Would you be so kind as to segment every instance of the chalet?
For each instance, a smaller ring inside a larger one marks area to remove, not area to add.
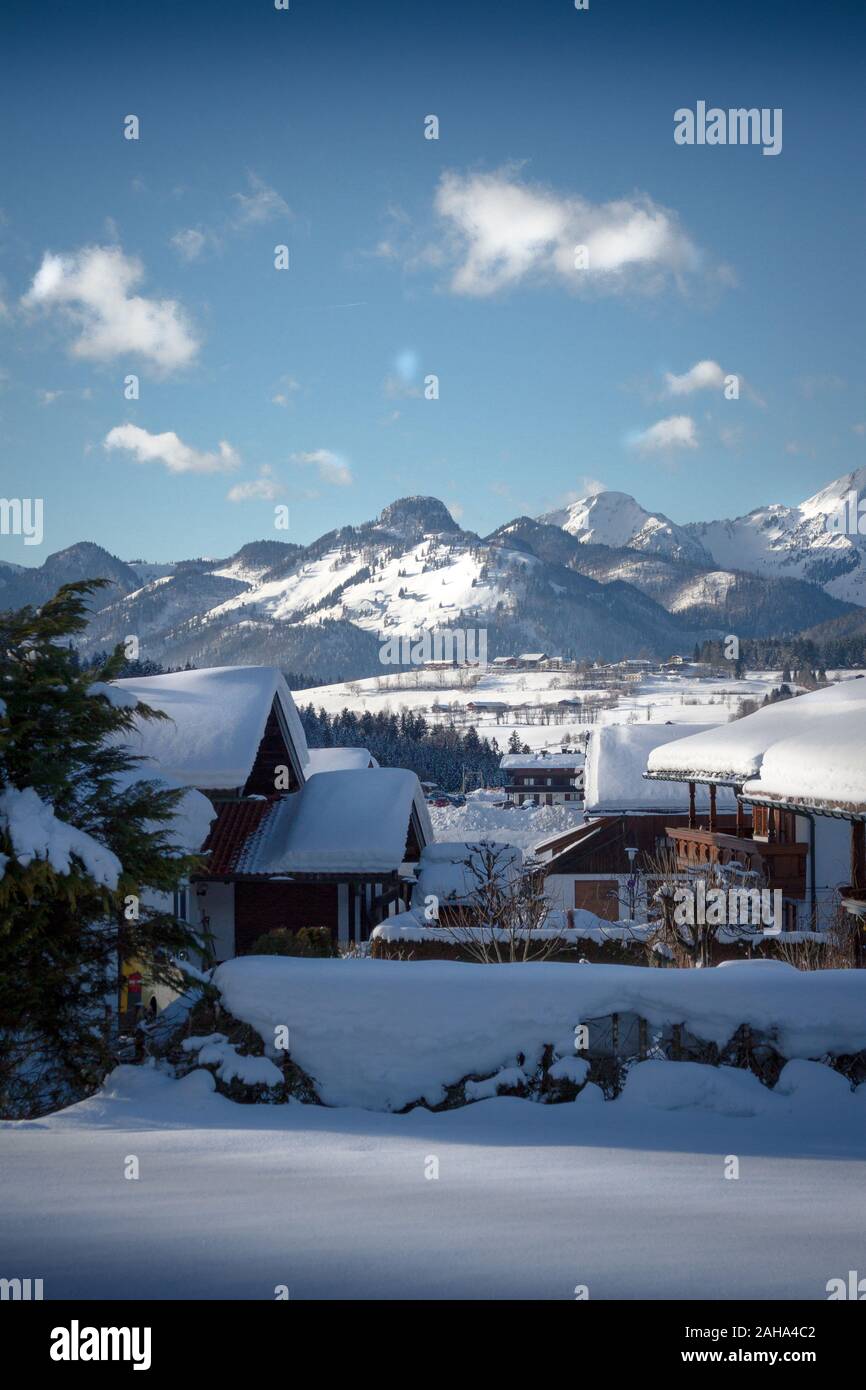
[[[857,867],[861,802],[852,782],[866,734],[866,683],[854,680],[770,705],[733,722],[657,748],[649,754],[646,777],[654,783],[679,784],[688,789],[690,812],[687,824],[671,827],[678,864],[687,871],[714,864],[756,875],[765,887],[783,892],[783,929],[818,930],[825,924],[839,890],[860,874],[850,868],[849,837]],[[733,828],[717,816],[717,798],[723,794],[736,797],[736,816]],[[696,789],[710,792],[710,816],[699,819],[695,807]],[[825,761],[825,751],[839,732],[833,762]],[[810,805],[810,787],[816,790]]]
[[[553,754],[542,750],[526,754],[507,754],[501,758],[500,767],[506,777],[504,790],[511,804],[520,805],[527,801],[534,801],[540,805],[555,805],[581,801],[583,797],[584,757],[582,752]]]
[[[672,851],[671,827],[688,824],[689,808],[685,786],[648,784],[643,776],[648,753],[660,744],[682,737],[686,729],[695,730],[696,725],[604,725],[591,732],[586,758],[584,822],[535,845],[533,854],[544,863],[545,890],[557,908],[583,908],[611,921],[638,914],[647,905],[636,900],[636,892],[648,893],[654,866]],[[695,814],[709,817],[709,794],[696,795]],[[733,810],[733,795],[720,804]]]
[[[523,667],[529,669],[536,669],[541,668],[544,663],[548,661],[548,654],[544,652],[536,652],[532,653],[523,653],[518,656],[518,663]]]
[[[268,800],[246,800],[223,804],[205,847],[209,867],[196,886],[209,919],[212,905],[231,900],[231,914],[222,913],[223,922],[230,919],[234,932],[217,948],[217,955],[247,954],[258,938],[272,929],[326,926],[338,942],[362,942],[385,917],[407,908],[414,881],[414,867],[433,834],[421,786],[415,774],[402,768],[337,770],[312,776],[299,792]]]
[[[768,747],[757,776],[744,783],[743,800],[752,806],[753,820],[770,827],[774,812],[805,818],[816,827],[815,842],[823,842],[832,823],[836,845],[835,869],[844,880],[836,885],[844,908],[862,921],[866,918],[866,713],[866,681],[847,683],[843,693],[849,709],[834,712],[832,719],[819,725],[811,723],[798,733]],[[848,842],[847,874],[839,852],[838,823],[842,822]]]
[[[367,749],[340,747],[310,750],[292,696],[280,671],[269,667],[226,667],[117,681],[115,686],[169,718],[141,722],[128,742],[147,768],[176,784],[193,788],[209,800],[214,814],[207,839],[189,848],[201,850],[206,866],[183,896],[186,919],[210,933],[218,961],[250,949],[255,939],[273,927],[327,926],[338,940],[364,939],[371,926],[409,897],[412,881],[410,866],[433,835],[421,787],[413,772],[379,768]]]

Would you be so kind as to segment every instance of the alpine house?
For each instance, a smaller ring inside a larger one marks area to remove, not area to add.
[[[854,679],[770,705],[737,721],[658,747],[647,756],[647,780],[687,783],[691,805],[698,785],[707,785],[711,798],[711,816],[704,826],[691,814],[687,828],[671,827],[679,867],[687,871],[717,864],[758,875],[768,888],[782,890],[785,930],[817,930],[827,923],[840,887],[866,888],[863,858],[863,822],[866,817],[866,681]],[[716,794],[732,790],[738,801],[734,831],[720,825],[715,813]]]
[[[420,783],[410,770],[379,768],[366,749],[309,749],[294,700],[280,671],[270,667],[224,667],[121,680],[115,685],[167,717],[140,724],[131,748],[150,767],[175,783],[196,789],[210,800],[216,815],[201,848],[204,865],[180,909],[190,922],[209,935],[213,957],[218,961],[249,951],[260,936],[277,928],[326,927],[337,941],[362,940],[386,916],[408,905],[414,880],[413,866],[433,834]]]

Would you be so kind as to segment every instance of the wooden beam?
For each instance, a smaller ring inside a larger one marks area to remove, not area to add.
[[[711,782],[709,785],[709,828],[710,832],[714,832],[717,826],[716,807],[716,784]]]
[[[851,859],[850,867],[851,875],[851,886],[856,889],[863,889],[866,885],[866,826],[863,821],[853,821],[851,827],[851,845],[850,849]]]
[[[736,836],[742,837],[745,830],[745,823],[744,808],[742,800],[742,786],[736,786],[734,789],[736,800]]]
[[[695,788],[695,783],[690,781],[688,784],[689,794],[688,828],[692,829],[696,828],[696,811]]]
[[[777,841],[777,836],[778,822],[777,818],[779,813],[775,807],[767,807],[767,842],[774,845]]]

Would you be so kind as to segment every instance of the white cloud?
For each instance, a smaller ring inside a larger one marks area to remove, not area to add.
[[[677,415],[660,420],[645,430],[631,436],[628,441],[631,446],[643,452],[661,452],[681,448],[696,448],[698,443],[694,420],[689,415]]]
[[[599,480],[589,476],[584,476],[581,480],[581,491],[579,495],[580,498],[595,496],[609,490],[606,484]]]
[[[197,228],[180,229],[169,241],[184,261],[191,262],[197,259],[206,245],[207,235]]]
[[[248,178],[250,193],[236,193],[231,196],[238,205],[237,221],[239,225],[258,224],[271,220],[276,217],[292,217],[291,210],[281,195],[256,174],[250,171]]]
[[[165,372],[185,366],[196,356],[199,345],[178,302],[168,299],[150,299],[132,293],[145,274],[139,259],[125,256],[121,248],[90,246],[70,255],[57,255],[47,251],[30,289],[21,302],[27,307],[61,308],[81,332],[72,346],[73,356],[105,362],[131,353],[145,358]]]
[[[304,389],[301,383],[288,374],[280,378],[279,385],[281,387],[271,399],[271,403],[283,407],[288,407],[291,403],[292,396]]]
[[[216,452],[201,452],[185,444],[174,431],[153,434],[138,426],[128,423],[111,429],[103,442],[107,450],[120,449],[131,453],[139,463],[160,462],[172,473],[212,473],[230,471],[240,466],[241,460],[234,448],[225,441],[220,441]]]
[[[285,494],[285,486],[276,479],[270,466],[266,465],[260,469],[259,477],[251,481],[233,486],[227,494],[227,500],[237,503],[249,500],[256,500],[275,501]]]
[[[451,280],[451,289],[458,294],[485,296],[517,284],[529,277],[559,280],[575,290],[590,285],[609,292],[638,284],[650,289],[659,288],[668,275],[679,276],[698,267],[697,248],[679,226],[676,215],[643,195],[597,205],[577,195],[566,195],[520,181],[512,168],[488,174],[443,174],[435,196],[435,209],[447,224],[450,255],[459,261]],[[586,248],[585,264],[579,269],[576,260],[578,247]],[[434,259],[424,251],[413,259]]]
[[[292,460],[304,466],[315,466],[322,481],[339,486],[348,486],[354,481],[349,464],[338,455],[327,449],[318,449],[313,451],[300,452],[292,455]]]
[[[91,388],[87,387],[72,391],[62,389],[43,389],[37,393],[42,404],[47,406],[62,398],[69,397],[84,400],[91,400],[93,395]]]
[[[710,388],[721,389],[725,380],[725,373],[718,363],[708,358],[698,362],[682,375],[676,375],[669,372],[665,373],[666,390],[669,395],[687,395],[699,390]]]
[[[665,394],[672,396],[688,395],[701,390],[708,389],[722,391],[731,378],[735,380],[739,390],[743,391],[753,403],[761,407],[765,407],[765,401],[757,391],[738,373],[725,372],[719,363],[711,359],[702,359],[696,363],[686,372],[680,375],[665,372]]]

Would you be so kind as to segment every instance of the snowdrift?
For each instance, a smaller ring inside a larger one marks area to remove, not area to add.
[[[784,1059],[813,1059],[857,1053],[866,1047],[866,971],[798,971],[779,961],[736,962],[704,971],[540,962],[492,966],[439,961],[407,963],[370,960],[311,960],[248,956],[223,963],[213,977],[227,1011],[259,1033],[268,1055],[274,1057],[275,1030],[288,1027],[290,1057],[311,1077],[324,1104],[393,1111],[421,1100],[436,1106],[446,1098],[446,1088],[469,1076],[484,1077],[512,1068],[521,1054],[531,1070],[547,1045],[561,1058],[575,1058],[574,1031],[578,1024],[614,1014],[637,1014],[658,1030],[681,1024],[698,1038],[722,1048],[744,1023],[771,1040]]]

